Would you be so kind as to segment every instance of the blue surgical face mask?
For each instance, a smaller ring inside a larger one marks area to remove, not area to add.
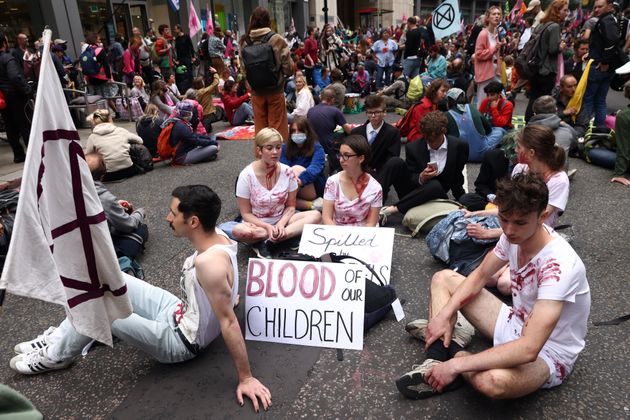
[[[300,145],[304,144],[307,138],[306,134],[304,133],[294,133],[292,134],[291,135],[291,139],[296,145]]]

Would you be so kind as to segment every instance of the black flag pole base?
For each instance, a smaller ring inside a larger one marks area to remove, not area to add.
[[[1,310],[5,296],[6,292],[6,289],[0,289],[0,310]]]

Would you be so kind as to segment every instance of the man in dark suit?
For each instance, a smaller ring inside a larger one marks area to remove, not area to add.
[[[406,150],[406,164],[400,159],[392,163],[394,186],[400,198],[393,206],[383,207],[381,211],[381,224],[385,224],[388,216],[399,212],[404,214],[410,209],[434,199],[448,198],[447,192],[451,191],[456,200],[464,194],[464,182],[463,169],[468,159],[468,144],[458,138],[446,135],[448,121],[446,117],[441,111],[432,111],[423,117],[419,124],[424,135],[423,139],[408,144]]]
[[[383,202],[387,197],[388,191],[393,182],[391,178],[392,172],[390,169],[392,158],[399,158],[401,147],[400,134],[398,129],[384,121],[385,111],[385,101],[383,97],[375,95],[371,95],[366,98],[364,106],[365,107],[368,120],[365,124],[355,128],[351,132],[351,134],[358,134],[365,137],[370,145],[372,156],[370,165],[372,170],[372,176],[381,184],[383,191]]]

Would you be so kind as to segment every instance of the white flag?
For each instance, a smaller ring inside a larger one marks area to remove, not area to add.
[[[459,6],[457,0],[445,0],[432,12],[432,29],[436,39],[447,37],[459,31],[461,19]]]
[[[116,256],[104,213],[82,150],[78,133],[75,128],[49,51],[52,32],[47,29],[44,34],[42,61],[37,96],[12,239],[0,282],[0,289],[5,288],[11,293],[64,305],[68,318],[78,332],[112,346],[111,325],[113,320],[129,316],[132,311]]]

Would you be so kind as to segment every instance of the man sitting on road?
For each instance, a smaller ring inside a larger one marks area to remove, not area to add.
[[[233,307],[238,301],[238,281],[237,244],[229,239],[223,232],[215,227],[221,208],[221,201],[214,191],[203,185],[181,186],[173,191],[169,211],[166,218],[176,237],[187,237],[197,251],[184,262],[180,284],[184,293],[181,299],[166,291],[123,273],[134,313],[125,319],[118,319],[112,323],[112,334],[148,353],[162,363],[178,363],[194,358],[221,333],[238,372],[239,382],[236,391],[238,403],[243,405],[243,394],[252,400],[255,410],[259,410],[258,397],[266,411],[271,402],[271,392],[251,374],[245,343]],[[16,345],[14,350],[19,354],[9,361],[12,369],[26,375],[41,373],[68,367],[92,339],[77,333],[67,318],[56,328],[50,328],[36,339]]]
[[[558,116],[566,123],[573,127],[576,132],[576,137],[582,137],[586,131],[589,121],[584,121],[583,116],[578,115],[577,110],[573,107],[568,107],[568,104],[575,94],[578,82],[574,76],[570,74],[565,74],[560,80],[560,86],[555,98],[556,102]]]
[[[543,180],[527,173],[498,182],[495,203],[498,207],[500,223],[504,232],[493,252],[488,254],[480,266],[466,278],[450,269],[435,274],[431,282],[429,320],[415,320],[405,326],[409,333],[426,342],[427,359],[397,380],[396,384],[400,392],[408,398],[419,399],[457,388],[465,380],[481,393],[492,398],[517,398],[531,393],[540,388],[550,388],[561,384],[571,372],[578,355],[584,347],[591,301],[590,291],[582,261],[568,243],[544,223],[547,216],[548,189]],[[509,307],[485,289],[486,280],[509,261],[513,307]],[[475,333],[467,318],[485,337],[492,338],[495,346],[476,355],[464,351]]]

